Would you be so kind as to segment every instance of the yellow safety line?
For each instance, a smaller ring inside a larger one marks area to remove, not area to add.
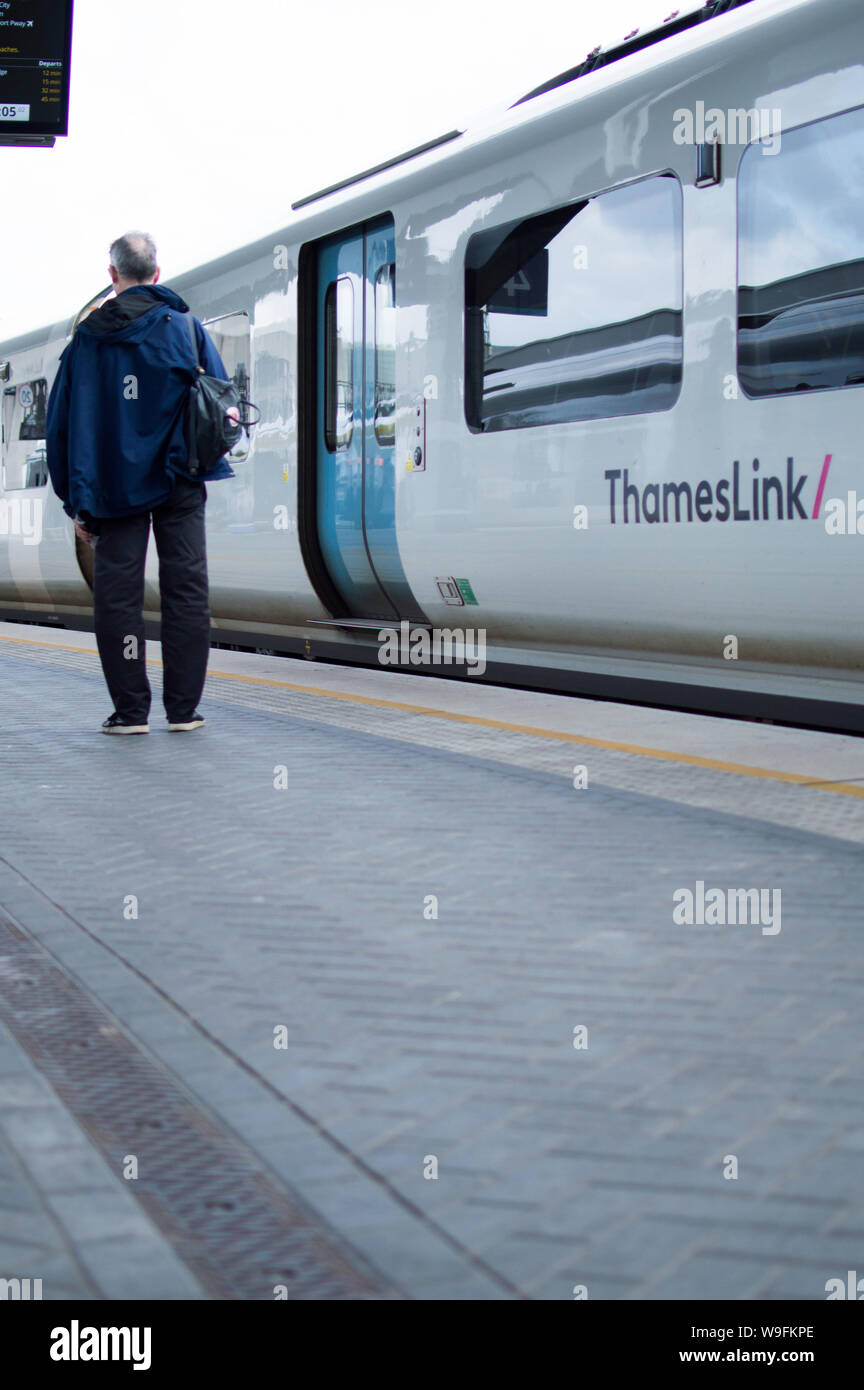
[[[849,783],[821,781],[807,775],[762,768],[694,755],[535,727],[439,709],[271,679],[208,669],[209,677],[278,688],[304,694],[422,715],[459,723],[660,760],[753,778],[814,787],[835,794],[864,798],[864,787]],[[70,645],[41,642],[30,639],[1,635],[3,641],[86,654],[97,657],[99,652]],[[162,666],[161,662],[148,657],[147,664]]]

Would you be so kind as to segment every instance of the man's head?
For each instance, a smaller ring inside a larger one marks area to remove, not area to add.
[[[156,284],[160,275],[155,244],[150,234],[132,230],[111,244],[109,270],[115,293],[120,294],[125,290],[141,284]]]

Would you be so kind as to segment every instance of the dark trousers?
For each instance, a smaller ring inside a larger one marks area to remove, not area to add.
[[[151,511],[123,518],[98,520],[94,562],[94,621],[100,660],[115,710],[124,720],[146,722],[152,698],[146,669],[143,609],[145,564],[151,521],[158,553],[162,619],[163,699],[169,722],[185,722],[195,713],[204,685],[209,651],[210,620],[204,522],[206,488],[179,478],[169,499]]]

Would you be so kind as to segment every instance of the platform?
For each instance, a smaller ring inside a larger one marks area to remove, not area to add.
[[[864,739],[409,675],[213,650],[200,733],[169,735],[158,704],[159,645],[148,644],[155,701],[148,738],[102,738],[98,727],[110,708],[90,634],[0,623],[0,1279],[42,1279],[43,1298],[569,1300],[582,1288],[590,1299],[825,1299],[825,1282],[860,1266],[864,1236],[861,976],[864,963]],[[699,921],[707,894],[756,890],[761,918],[732,925]],[[681,920],[690,893],[696,921]]]

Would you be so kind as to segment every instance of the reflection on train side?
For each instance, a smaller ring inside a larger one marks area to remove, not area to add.
[[[810,389],[834,389],[864,384],[864,110],[857,108],[784,132],[782,151],[772,154],[759,142],[752,144],[742,155],[738,176],[738,366],[742,387],[749,396],[769,396]]]
[[[236,386],[241,399],[250,400],[251,380],[252,341],[250,316],[244,309],[205,320],[204,325],[230,377]],[[227,456],[231,464],[242,463],[248,459],[251,447],[251,432],[247,426]]]
[[[664,310],[629,321],[495,353],[483,376],[483,404],[480,415],[486,429],[504,429],[581,418],[595,418],[665,409],[674,404],[678,391],[681,368],[682,314],[676,310]]]
[[[743,388],[748,395],[757,396],[800,390],[864,384],[864,260],[856,260],[758,287],[742,286],[739,291],[738,373]]]
[[[659,175],[473,235],[466,251],[466,420],[474,431],[493,431],[671,409],[679,396],[682,373],[683,247],[681,186],[673,176]]]

